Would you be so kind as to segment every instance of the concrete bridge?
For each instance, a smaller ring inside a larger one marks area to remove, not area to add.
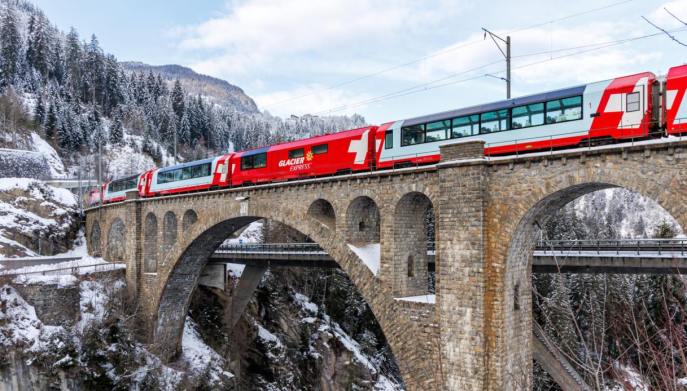
[[[177,355],[190,297],[205,264],[218,247],[231,233],[260,218],[278,221],[305,234],[327,252],[356,285],[374,313],[390,345],[408,390],[507,390],[532,388],[532,355],[542,343],[533,341],[531,278],[534,249],[539,238],[539,227],[560,207],[586,193],[610,187],[624,187],[656,201],[675,217],[682,226],[687,228],[687,142],[670,139],[506,157],[485,158],[481,141],[449,144],[441,147],[442,161],[436,165],[305,180],[140,200],[131,192],[125,202],[87,210],[87,231],[90,253],[102,254],[108,261],[126,263],[129,294],[137,300],[151,348],[167,360]],[[424,220],[428,210],[433,210],[436,223],[436,303],[418,303],[395,299],[426,294],[428,253]]]

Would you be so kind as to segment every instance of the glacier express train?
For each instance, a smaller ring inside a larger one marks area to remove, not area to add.
[[[413,118],[294,141],[151,170],[103,184],[101,190],[101,203],[122,202],[127,191],[138,190],[140,197],[147,197],[330,175],[435,163],[439,161],[439,146],[456,140],[479,139],[485,141],[485,154],[489,156],[531,152],[613,142],[618,142],[687,133],[687,104],[684,100],[687,87],[687,65],[670,68],[666,76],[659,78],[650,71],[594,83]]]

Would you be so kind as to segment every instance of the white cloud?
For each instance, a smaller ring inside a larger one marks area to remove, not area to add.
[[[348,51],[358,46],[369,46],[372,42],[383,43],[389,39],[398,38],[398,34],[409,34],[423,26],[423,22],[444,20],[461,9],[459,2],[449,2],[442,0],[427,3],[410,0],[329,0],[325,1],[297,0],[284,1],[276,0],[244,0],[230,5],[226,14],[208,20],[195,26],[174,29],[171,34],[180,37],[179,48],[186,50],[211,52],[205,59],[194,64],[200,71],[217,74],[223,69],[230,69],[234,72],[246,71],[266,63],[281,61],[287,56],[315,51]]]
[[[370,98],[370,95],[360,94],[356,94],[340,89],[327,89],[326,86],[315,84],[300,86],[291,90],[282,90],[258,95],[254,97],[260,109],[281,116],[310,114],[324,111],[343,106],[349,102],[355,102]],[[353,109],[351,110],[344,110],[333,114],[351,114],[357,112]]]
[[[672,29],[681,27],[685,27],[682,23],[668,13],[666,9],[683,21],[687,22],[687,0],[673,0],[675,1],[670,1],[656,8],[648,17],[648,19],[665,29]]]

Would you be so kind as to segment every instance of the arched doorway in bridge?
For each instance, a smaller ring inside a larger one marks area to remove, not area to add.
[[[215,288],[198,287],[197,282],[209,258],[221,244],[233,236],[232,244],[245,243],[245,236],[235,237],[234,233],[249,225],[251,227],[262,220],[256,216],[242,216],[222,221],[199,233],[195,233],[196,237],[183,251],[181,257],[175,261],[168,260],[164,263],[172,262],[166,286],[163,288],[156,316],[153,339],[154,347],[163,357],[172,357],[178,350],[178,341],[191,306],[192,300],[202,302],[202,308],[206,308],[218,297],[232,302],[245,292],[242,288],[243,280],[250,267],[255,265],[249,264],[239,272],[240,278],[232,290],[238,295],[229,299]],[[306,274],[296,274],[292,269],[274,269],[264,278],[285,288],[285,281],[301,280],[300,284],[304,291],[295,292],[293,286],[281,290],[289,296],[285,300],[300,309],[315,323],[319,322],[318,311],[312,309],[313,305],[323,309],[328,306],[321,302],[334,293],[350,301],[330,311],[338,311],[352,324],[363,324],[365,320],[357,320],[351,317],[356,310],[352,303],[359,301],[365,302],[361,296],[352,294],[357,290],[354,283],[343,284],[346,288],[341,288],[337,282],[347,278],[345,272],[336,272],[330,269],[315,276]],[[274,220],[267,220],[268,224],[259,230],[265,233],[267,241],[311,241],[309,237],[290,226]],[[253,318],[248,317],[239,327],[254,328]],[[380,325],[380,335],[370,339],[376,343],[386,344]],[[269,308],[259,310],[260,316],[274,317],[276,314],[269,315]],[[262,295],[272,295],[279,291],[262,288]],[[395,365],[391,349],[387,348],[379,349],[388,354]],[[330,313],[326,318],[331,322],[336,322],[336,318]],[[256,231],[256,228],[247,228],[243,232]],[[160,274],[165,270],[167,266],[160,266]],[[370,312],[371,319],[376,323],[375,315]],[[249,294],[255,301],[255,296],[252,292],[253,286]],[[316,327],[309,323],[302,327]],[[229,317],[224,322],[237,320]],[[253,267],[251,273],[260,267]],[[262,271],[257,277],[263,277]]]
[[[347,234],[346,238],[348,242],[357,245],[366,245],[380,242],[380,216],[379,209],[375,201],[371,198],[367,196],[359,196],[352,201],[349,205],[346,212],[346,222]]]
[[[642,274],[642,269],[629,269],[640,264],[640,253],[626,254],[622,248],[632,241],[636,247],[652,241],[634,241],[643,238],[659,238],[658,245],[668,246],[680,240],[665,240],[682,234],[681,222],[686,221],[680,206],[666,201],[667,197],[659,196],[660,190],[640,193],[604,183],[584,183],[567,187],[531,201],[529,208],[519,220],[515,220],[506,259],[502,300],[505,311],[503,342],[510,365],[517,362],[525,368],[532,363],[529,349],[522,349],[528,341],[534,341],[534,378],[532,369],[516,371],[510,368],[503,368],[513,374],[506,388],[516,389],[525,386],[547,387],[549,383],[566,381],[555,376],[558,360],[546,360],[550,344],[591,388],[604,387],[632,371],[642,371],[649,383],[651,366],[646,363],[667,358],[657,352],[671,347],[650,336],[671,328],[671,323],[660,320],[666,315],[676,313],[662,310],[659,297],[672,301],[676,297],[666,293],[671,287],[684,286],[679,278]],[[647,354],[646,343],[657,349]],[[598,246],[599,250],[590,251],[585,246]],[[616,255],[603,252],[613,247]],[[586,269],[572,269],[576,265],[585,265]],[[643,335],[642,343],[638,345],[637,335]]]
[[[395,206],[393,227],[394,233],[394,252],[393,257],[394,295],[398,297],[418,296],[434,292],[434,264],[433,260],[434,224],[434,216],[433,205],[429,197],[420,192],[411,192],[402,196]]]
[[[107,252],[106,256],[108,261],[113,262],[125,262],[126,234],[126,229],[122,220],[117,217],[111,225],[108,233],[107,246]]]

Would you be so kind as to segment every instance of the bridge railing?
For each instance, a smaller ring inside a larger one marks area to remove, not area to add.
[[[214,252],[219,253],[292,253],[296,252],[303,253],[327,253],[316,243],[231,243],[229,244],[223,244]],[[426,249],[429,253],[433,253],[435,250],[435,242],[426,242]]]
[[[223,253],[306,253],[327,253],[316,243],[233,243],[220,245],[216,252]]]
[[[620,252],[640,254],[650,252],[658,253],[660,255],[663,253],[674,253],[678,252],[683,256],[687,250],[687,239],[679,238],[671,238],[667,239],[600,239],[578,240],[543,240],[538,242],[536,248],[539,251],[560,251],[577,253],[588,252],[595,252],[599,254],[602,252],[615,252],[620,255]]]
[[[83,272],[93,273],[117,270],[122,268],[125,266],[120,263],[100,263],[96,264],[81,265],[59,268],[43,270],[24,272],[19,271],[21,268],[16,271],[14,270],[9,270],[0,272],[0,277],[11,277],[37,275],[49,276],[58,275],[77,275]]]

